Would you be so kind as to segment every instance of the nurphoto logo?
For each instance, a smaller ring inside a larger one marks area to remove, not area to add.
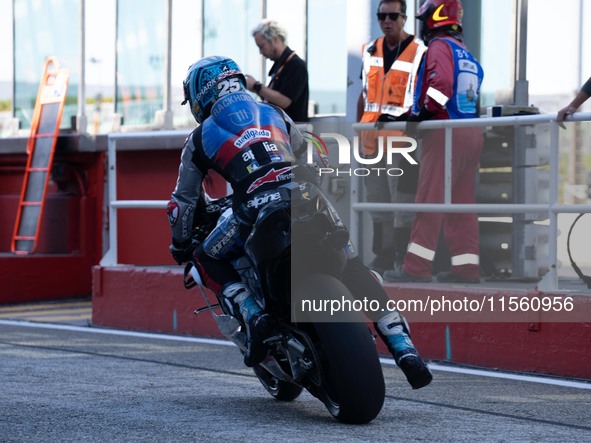
[[[359,137],[354,135],[352,145],[347,137],[337,133],[323,133],[319,136],[310,132],[305,132],[304,138],[308,141],[307,164],[314,164],[314,149],[321,158],[322,167],[317,168],[319,176],[329,175],[344,176],[358,176],[379,175],[400,176],[405,173],[400,167],[390,167],[394,164],[398,165],[399,161],[393,161],[395,155],[400,155],[413,165],[419,164],[410,154],[417,149],[417,143],[415,139],[405,136],[377,136],[377,151],[370,157],[363,156],[359,149]],[[330,166],[327,159],[328,153],[326,142],[327,137],[335,140],[338,151],[338,168]],[[385,157],[387,167],[371,167],[382,161]],[[351,152],[356,164],[352,167]]]

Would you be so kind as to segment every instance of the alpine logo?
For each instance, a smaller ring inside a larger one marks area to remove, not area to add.
[[[256,209],[265,204],[272,202],[281,200],[281,195],[278,191],[270,194],[260,195],[247,202],[247,207]]]
[[[247,190],[247,193],[251,193],[256,189],[264,184],[269,183],[282,181],[287,180],[293,178],[293,174],[291,171],[291,165],[277,170],[274,168],[269,171],[264,175],[256,180],[251,184]]]
[[[237,229],[234,224],[215,244],[211,246],[211,248],[207,251],[209,255],[215,258],[224,248],[230,241],[236,233]]]
[[[181,230],[182,238],[189,238],[190,234],[191,227],[190,227],[194,212],[195,208],[195,204],[190,204],[186,209],[183,214],[181,218]]]

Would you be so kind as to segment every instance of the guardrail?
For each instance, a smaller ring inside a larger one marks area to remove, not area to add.
[[[559,167],[559,127],[556,121],[556,114],[478,118],[474,119],[426,121],[418,124],[417,130],[445,129],[444,203],[360,203],[361,187],[361,177],[352,176],[351,187],[350,233],[353,244],[358,244],[359,238],[360,212],[367,211],[387,212],[392,211],[423,212],[473,212],[495,214],[524,214],[534,212],[547,212],[549,221],[549,271],[537,287],[547,290],[558,290],[558,277],[557,240],[558,234],[557,217],[559,213],[591,213],[591,205],[566,205],[558,203]],[[550,170],[549,197],[548,203],[476,204],[453,204],[451,200],[452,129],[457,128],[503,126],[523,126],[550,123],[550,145],[549,166]],[[577,113],[567,117],[568,122],[591,121],[591,113]],[[355,123],[352,128],[357,131],[375,129],[374,123]],[[405,122],[385,123],[381,128],[405,130]],[[351,168],[356,167],[352,163]]]
[[[193,130],[162,130],[157,131],[122,133],[113,133],[108,135],[107,152],[107,183],[109,226],[107,235],[108,241],[108,249],[100,262],[100,266],[114,266],[118,264],[118,245],[117,210],[122,208],[149,209],[165,209],[169,200],[117,200],[117,146],[119,142],[142,141],[142,145],[128,145],[125,149],[134,150],[146,149],[147,145],[154,146],[154,143],[162,144],[164,148],[179,149],[183,146],[183,142]],[[296,127],[301,130],[311,131],[311,124],[297,124]]]
[[[192,131],[186,130],[184,131],[157,131],[130,133],[116,133],[108,135],[108,139],[107,152],[108,156],[107,165],[107,182],[109,225],[108,234],[108,249],[100,262],[100,266],[113,266],[118,264],[118,248],[117,241],[118,237],[117,222],[117,210],[121,208],[166,208],[167,200],[117,200],[117,143],[120,141],[154,141],[176,139],[181,140],[173,145],[178,149],[182,146],[182,142]],[[146,145],[142,144],[141,146],[134,149],[141,149]]]
[[[353,243],[358,244],[361,211],[391,211],[395,210],[411,212],[473,212],[495,214],[505,214],[548,213],[549,223],[549,271],[538,287],[547,290],[558,290],[557,261],[557,239],[558,235],[557,216],[561,213],[591,213],[591,205],[567,205],[558,203],[559,168],[558,135],[559,126],[555,123],[556,114],[499,117],[457,120],[421,122],[418,126],[418,130],[445,129],[445,154],[444,203],[439,204],[393,203],[364,203],[360,201],[361,189],[361,177],[352,176],[351,192],[350,230]],[[511,126],[537,125],[535,124],[550,124],[550,149],[549,164],[550,170],[549,203],[475,204],[451,204],[451,153],[452,129],[464,127]],[[150,208],[165,209],[167,200],[117,200],[116,159],[117,145],[119,141],[174,139],[178,138],[184,140],[191,131],[153,131],[148,132],[109,134],[108,139],[108,195],[109,229],[108,233],[109,247],[101,262],[101,266],[113,266],[118,264],[117,241],[117,210],[121,208]],[[568,117],[567,122],[591,121],[591,113],[577,113]],[[385,123],[382,129],[404,129],[405,123],[401,122]],[[362,130],[375,129],[373,124],[356,123],[352,125],[354,130]],[[183,146],[181,142],[174,145],[178,147]]]

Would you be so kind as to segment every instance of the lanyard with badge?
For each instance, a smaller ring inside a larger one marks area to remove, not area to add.
[[[278,78],[285,66],[291,59],[296,54],[295,51],[290,54],[282,64],[272,76],[269,83],[268,87],[272,89],[273,89],[273,85],[274,83]]]

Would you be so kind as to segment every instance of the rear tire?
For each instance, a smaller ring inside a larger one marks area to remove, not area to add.
[[[324,400],[326,406],[330,413],[340,422],[352,424],[366,424],[373,420],[380,412],[385,398],[385,386],[382,370],[373,341],[366,325],[357,323],[353,324],[340,323],[336,324],[316,324],[316,329],[323,347],[325,384],[324,388],[326,396]]]
[[[314,327],[318,340],[318,352],[320,356],[323,375],[323,380],[319,396],[331,414],[340,422],[352,424],[367,424],[379,414],[385,398],[385,385],[381,366],[374,341],[366,322],[358,312],[342,318],[347,322],[315,322]],[[340,281],[329,275],[318,274],[309,276],[297,289],[310,298],[339,300],[352,298],[348,290]]]
[[[253,369],[259,380],[265,388],[276,400],[288,402],[295,400],[300,395],[303,390],[301,386],[279,379],[268,372],[265,368],[260,365],[256,365]]]

